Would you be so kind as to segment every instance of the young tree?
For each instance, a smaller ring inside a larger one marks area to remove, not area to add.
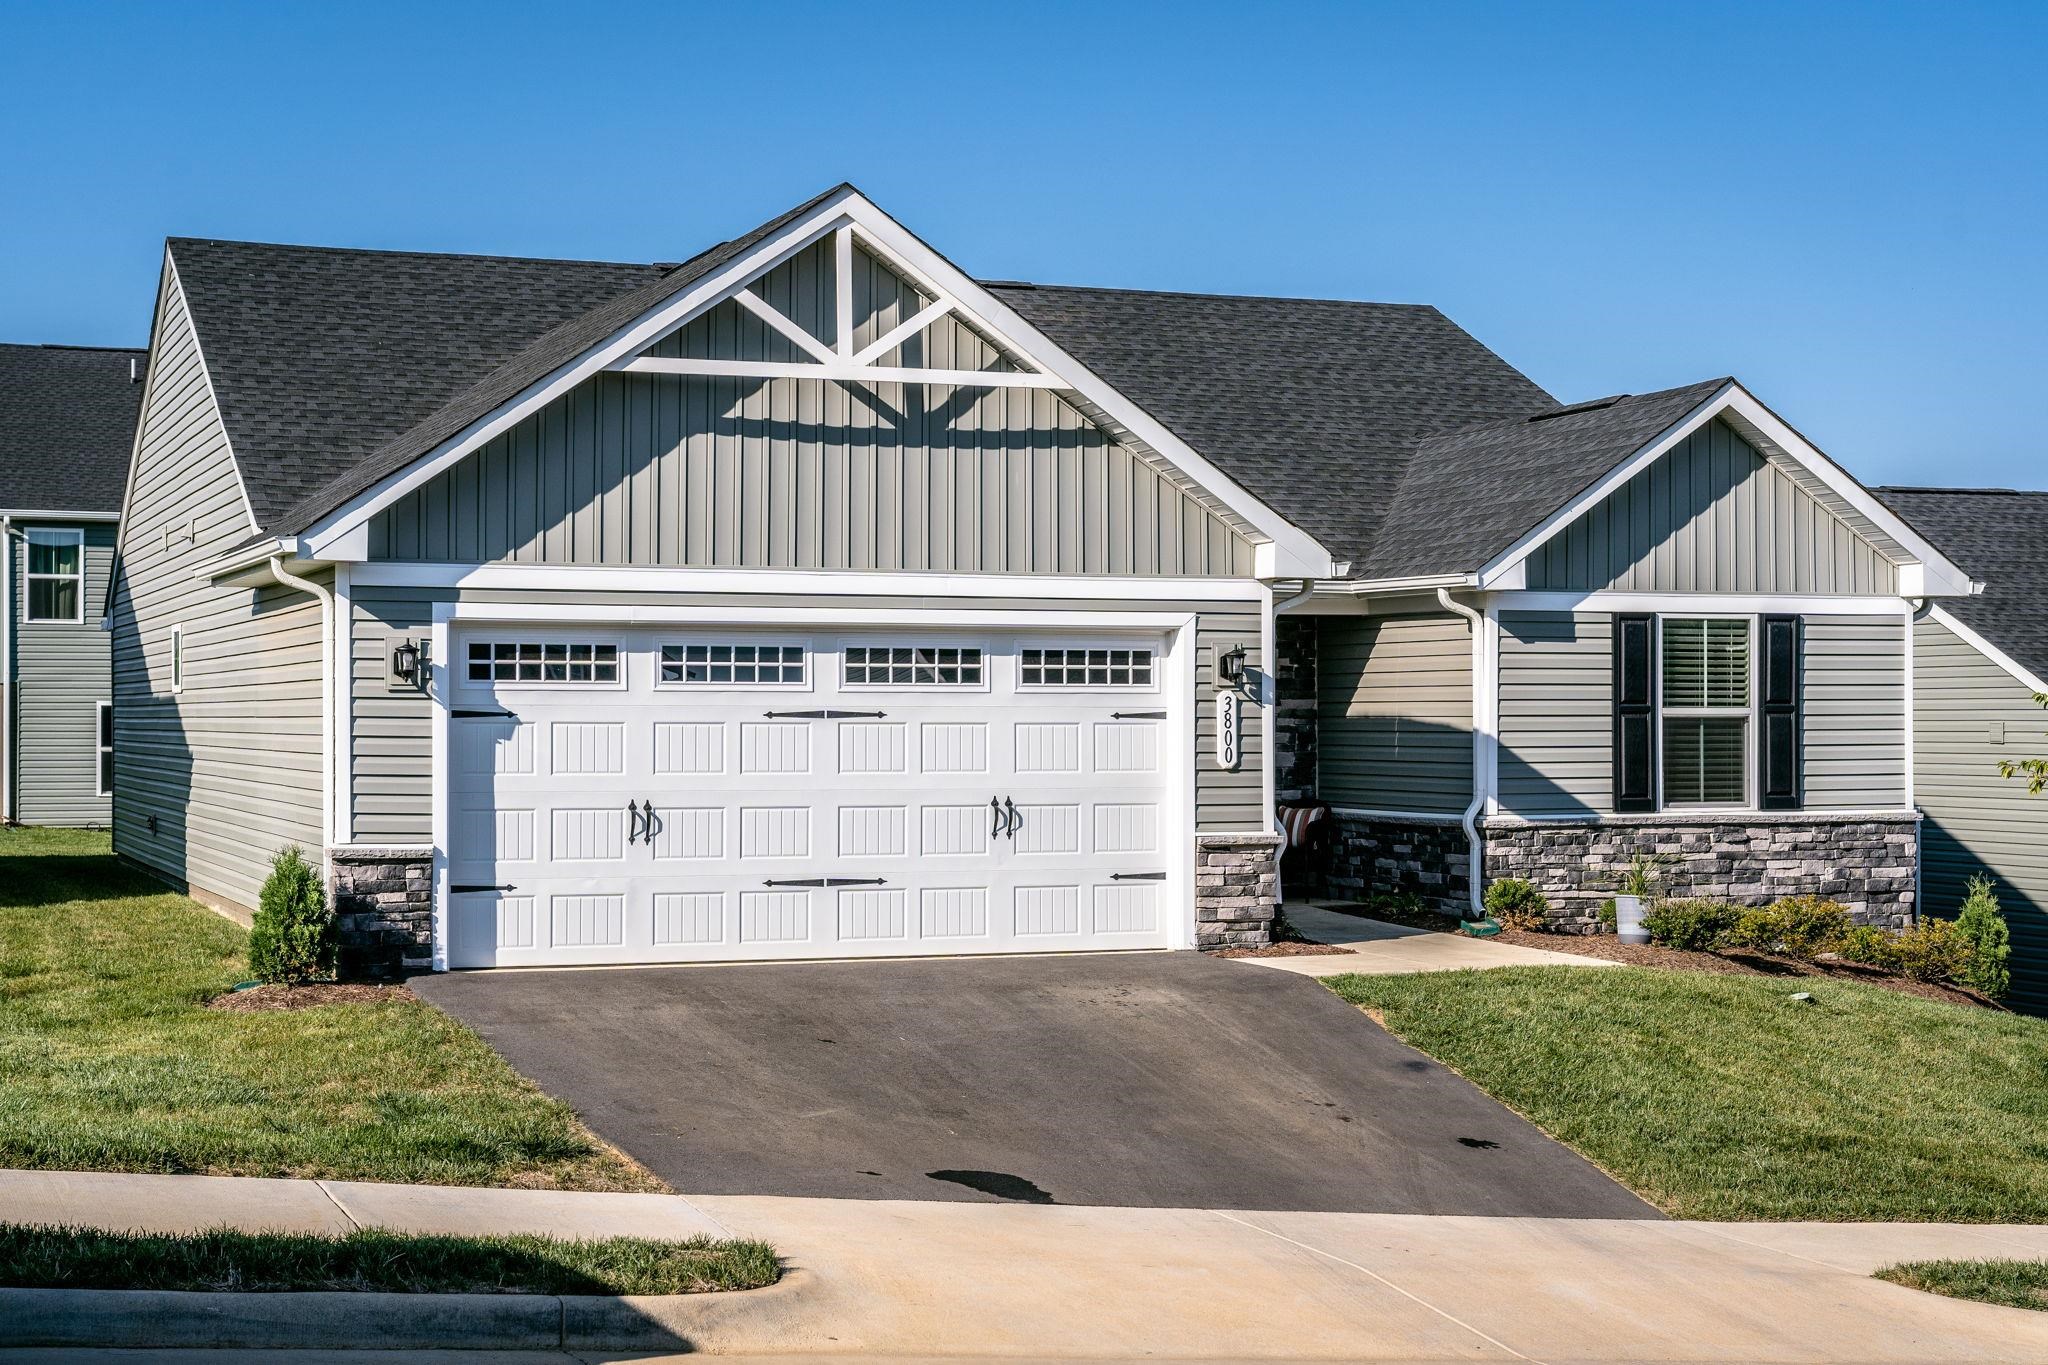
[[[334,960],[333,922],[317,870],[307,862],[298,846],[282,849],[273,859],[271,872],[262,889],[249,940],[249,956],[252,973],[262,981],[294,985],[332,975]]]
[[[2007,780],[2019,775],[2029,780],[2027,790],[2030,795],[2038,795],[2048,788],[2048,757],[2001,761],[1998,768]],[[2033,700],[2048,709],[2048,693],[2036,693]]]
[[[1957,931],[1970,945],[1970,963],[1964,974],[1965,983],[1995,999],[2003,995],[2010,986],[2010,935],[1989,877],[1980,874],[1972,877],[1955,923]]]

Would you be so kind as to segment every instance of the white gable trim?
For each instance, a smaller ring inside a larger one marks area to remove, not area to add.
[[[935,298],[949,301],[956,314],[1033,367],[1098,405],[1267,541],[1255,547],[1255,570],[1259,577],[1328,577],[1335,569],[1329,551],[1230,478],[860,194],[844,189],[766,242],[724,264],[659,307],[641,316],[416,460],[326,516],[300,537],[301,554],[331,560],[367,560],[369,523],[375,513],[425,483],[531,413],[599,373],[629,360],[690,319],[745,290],[752,280],[842,227],[849,227],[888,264]],[[842,233],[836,245],[842,256],[850,250],[851,234]]]
[[[1977,589],[1970,577],[1839,466],[1734,381],[1730,381],[1485,566],[1478,574],[1482,588],[1518,586],[1527,559],[1538,549],[1710,421],[1725,416],[1746,433],[1756,433],[1769,448],[1766,459],[1781,451],[1783,458],[1830,491],[1893,543],[1896,549],[1872,542],[1899,570],[1899,596],[1967,596]]]
[[[2036,693],[2048,693],[2048,681],[2011,657],[1937,604],[1930,607],[1929,615],[1967,644]]]

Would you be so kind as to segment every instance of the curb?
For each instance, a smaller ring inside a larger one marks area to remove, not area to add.
[[[507,1294],[413,1294],[378,1292],[211,1292],[0,1288],[0,1347],[198,1347],[261,1349],[688,1350],[700,1328],[724,1335],[755,1306],[774,1314],[786,1311],[790,1295],[804,1292],[809,1276],[790,1270],[776,1284],[759,1289],[664,1296],[566,1296]]]

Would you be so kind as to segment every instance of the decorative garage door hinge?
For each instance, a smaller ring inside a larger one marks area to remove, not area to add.
[[[1168,718],[1168,713],[1163,711],[1128,712],[1112,712],[1112,719],[1130,719],[1163,720]]]
[[[827,709],[823,710],[791,711],[778,711],[772,710],[762,713],[768,718],[818,719],[865,718],[883,718],[888,713],[880,711],[848,711]]]
[[[475,718],[516,719],[513,713],[501,710],[477,709],[451,709],[450,716],[457,719]]]
[[[849,886],[886,885],[886,878],[845,878],[823,877],[799,879],[769,879],[764,881],[763,885],[770,887],[832,888]]]
[[[505,884],[488,885],[484,884],[455,884],[450,886],[450,892],[454,894],[502,891],[513,891],[517,889],[515,885]]]
[[[1130,873],[1111,873],[1111,880],[1164,880],[1168,874],[1162,871],[1156,872]]]

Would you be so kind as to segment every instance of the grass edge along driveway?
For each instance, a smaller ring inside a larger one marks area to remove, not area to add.
[[[2048,1312],[2048,1261],[2003,1259],[1980,1260],[1941,1260],[1906,1263],[1877,1270],[1876,1278],[1921,1291],[1997,1305]]]
[[[246,977],[245,930],[112,859],[104,832],[0,828],[0,1167],[182,1173],[598,1190],[664,1190],[661,1182],[596,1139],[568,1108],[525,1081],[476,1034],[424,1002],[398,1001],[262,1013],[208,1010],[203,1002]]]
[[[1404,976],[1337,976],[1324,984],[1677,1217],[1720,1220],[2048,1222],[2048,1021],[1953,1006],[1852,983],[1662,971],[1527,967]]]

